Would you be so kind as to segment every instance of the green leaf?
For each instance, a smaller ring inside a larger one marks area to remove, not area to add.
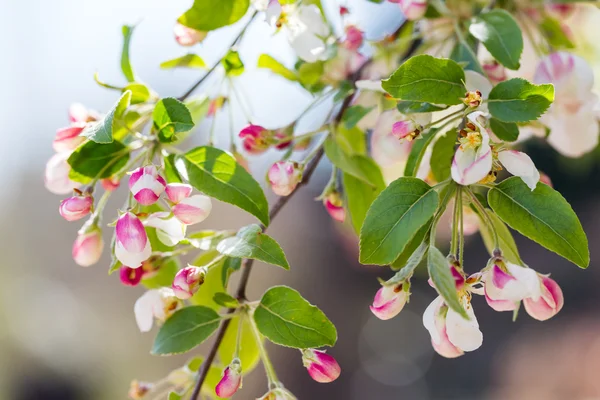
[[[217,251],[224,255],[231,257],[255,259],[278,266],[288,270],[290,267],[283,251],[277,242],[269,236],[263,233],[259,225],[253,224],[240,229],[236,236],[225,239],[217,245]]]
[[[391,263],[396,259],[419,230],[430,220],[437,208],[439,200],[436,191],[420,179],[409,177],[401,177],[389,185],[377,198],[373,203],[367,214],[360,233],[360,263],[367,264],[385,265]]]
[[[261,334],[274,343],[284,346],[301,349],[316,348],[327,346],[333,346],[337,340],[337,332],[335,327],[323,312],[303,298],[297,291],[285,286],[276,286],[266,291],[254,313],[254,319]]]
[[[316,90],[321,87],[320,82],[324,72],[324,64],[322,61],[318,61],[314,63],[303,63],[299,66],[298,71],[299,80],[301,84],[305,87],[310,90]]]
[[[548,108],[554,100],[554,88],[552,84],[546,84],[536,85],[520,78],[515,78],[500,83],[493,88],[489,95],[488,106],[489,110],[493,117],[505,122],[527,122],[539,118]]]
[[[167,182],[172,183],[182,183],[181,178],[175,167],[175,154],[169,154],[168,156],[162,157],[163,163],[163,169],[165,178]]]
[[[430,245],[428,253],[428,272],[436,289],[449,307],[468,320],[468,316],[461,304],[456,289],[455,281],[451,272],[449,262],[438,249]]]
[[[455,146],[457,142],[457,138],[455,130],[450,130],[436,140],[432,148],[432,154],[430,160],[431,171],[434,177],[437,182],[442,182],[450,177],[452,159],[453,159],[455,152]]]
[[[573,49],[575,46],[565,33],[561,24],[558,20],[549,16],[545,16],[541,23],[539,27],[542,32],[544,37],[552,47],[561,48]]]
[[[328,137],[324,144],[325,153],[329,159],[333,164],[344,172],[349,174],[359,179],[370,186],[381,189],[385,187],[385,183],[378,165],[371,158],[359,154],[353,155],[347,155],[332,137]]]
[[[224,262],[222,270],[222,283],[224,287],[227,287],[229,277],[233,272],[238,271],[241,267],[242,259],[240,258],[227,257]]]
[[[127,108],[131,104],[132,91],[125,91],[117,102],[102,119],[92,124],[88,124],[80,135],[86,137],[92,141],[98,143],[111,143],[113,140],[113,130],[117,128],[117,121],[122,118]]]
[[[512,228],[550,250],[571,261],[582,268],[586,268],[590,261],[587,238],[579,220],[569,204],[559,193],[547,185],[539,183],[534,191],[531,191],[519,177],[512,177],[502,182],[489,191],[488,196],[489,204],[499,217]]]
[[[513,142],[517,140],[519,135],[519,129],[516,123],[506,122],[501,121],[495,118],[489,119],[490,127],[496,136],[501,140],[509,142]]]
[[[422,241],[417,248],[411,253],[409,258],[401,265],[398,263],[397,265],[400,269],[393,278],[394,281],[399,282],[403,281],[411,277],[415,269],[421,262],[424,256],[427,252],[429,248],[429,243]],[[396,265],[396,262],[393,263]]]
[[[164,324],[160,329],[155,339],[151,354],[160,355],[169,355],[187,352],[195,347],[211,336],[218,327],[222,318],[213,309],[202,306],[189,306],[175,312]]]
[[[451,53],[450,58],[458,63],[465,63],[464,70],[471,70],[481,74],[485,76],[485,73],[474,52],[471,46],[467,43],[461,40],[459,40],[456,44]]]
[[[135,82],[135,75],[131,65],[129,52],[130,50],[130,43],[133,32],[135,26],[122,25],[123,45],[121,57],[121,69],[124,75],[128,82]]]
[[[117,141],[106,144],[100,144],[90,141],[78,147],[69,157],[67,161],[72,169],[69,174],[70,178],[83,183],[87,183],[96,178],[101,179],[110,177],[121,170],[127,163],[129,159],[129,149],[121,143]]]
[[[426,113],[440,111],[445,109],[447,107],[439,106],[428,103],[410,101],[406,101],[400,100],[402,101],[398,101],[396,106],[399,112],[404,114],[421,113]]]
[[[131,91],[132,95],[131,96],[131,104],[138,104],[147,102],[150,99],[151,95],[150,89],[146,85],[139,83],[129,83],[123,90],[123,93],[127,91]]]
[[[215,248],[218,243],[225,237],[230,236],[229,232],[210,230],[201,230],[187,235],[187,238],[182,242],[185,244],[189,244],[199,249],[206,251]]]
[[[432,128],[427,132],[423,133],[418,139],[413,141],[413,144],[410,151],[404,171],[404,176],[410,177],[411,176],[416,176],[422,160],[428,146],[435,137],[438,131],[438,128]]]
[[[178,18],[178,22],[188,27],[201,31],[211,31],[235,23],[245,15],[249,7],[249,0],[221,0],[217,1],[211,0],[194,0],[193,6]]]
[[[514,70],[519,69],[520,65],[519,61],[523,48],[523,39],[521,30],[514,18],[505,10],[497,9],[481,14],[473,18],[472,22],[469,28],[470,33],[483,44],[495,59],[508,68]]]
[[[363,155],[367,154],[366,133],[356,126],[348,129],[343,125],[339,125],[337,128],[335,138],[335,142],[347,155],[354,155],[358,154]]]
[[[236,308],[239,306],[239,302],[233,297],[227,293],[223,292],[218,292],[213,296],[213,300],[215,303],[224,307],[231,308]]]
[[[420,230],[416,233],[393,263],[389,264],[392,270],[398,270],[410,264],[411,260],[415,255],[417,251],[427,238],[433,220],[431,218],[428,222],[423,225]]]
[[[195,125],[198,125],[206,116],[209,110],[211,101],[206,95],[201,95],[190,98],[184,103],[190,112],[193,121]]]
[[[170,392],[168,396],[168,400],[181,400],[182,398],[182,396],[175,392]]]
[[[152,115],[154,124],[154,128],[158,131],[160,142],[170,142],[174,140],[177,133],[181,133],[189,131],[195,126],[190,112],[184,103],[174,98],[162,98],[156,105]]]
[[[382,190],[380,189],[368,184],[361,180],[347,173],[343,173],[343,184],[347,207],[351,218],[352,225],[356,233],[359,234],[367,212],[372,203]]]
[[[518,248],[510,231],[498,216],[490,210],[486,210],[487,215],[488,215],[494,230],[498,233],[499,247],[504,257],[510,262],[519,265],[523,265],[518,250]],[[485,219],[478,213],[480,220],[480,228],[479,230],[487,250],[490,255],[493,255],[494,247],[495,247],[493,234]]]
[[[249,318],[243,318],[243,324],[241,333],[239,358],[241,362],[242,372],[244,374],[251,372],[256,366],[260,360],[260,353],[252,331]],[[233,317],[231,321],[221,344],[218,349],[219,360],[225,365],[228,365],[233,360],[237,339],[240,317]]]
[[[293,81],[298,81],[299,79],[298,75],[293,71],[289,69],[277,60],[271,56],[266,54],[260,54],[257,65],[258,68],[265,68],[270,70],[274,73],[279,75],[288,80]]]
[[[351,129],[357,125],[360,120],[373,110],[374,107],[366,107],[359,105],[351,106],[344,112],[342,121],[347,129]]]
[[[382,81],[383,88],[393,97],[398,99],[439,104],[453,105],[461,103],[460,98],[465,95],[466,89],[464,85],[465,77],[463,69],[455,62],[451,60],[437,58],[427,55],[419,55],[409,59],[404,63],[387,79]]]
[[[201,69],[205,69],[206,65],[204,61],[201,57],[193,53],[189,53],[185,55],[161,63],[160,66],[161,69],[186,68]]]
[[[229,50],[227,54],[222,58],[221,63],[225,70],[226,75],[231,76],[237,76],[241,75],[244,71],[244,65],[237,51]]]
[[[179,270],[181,266],[178,257],[170,257],[158,261],[156,261],[160,263],[159,268],[155,275],[151,276],[148,278],[142,279],[141,283],[148,289],[153,289],[163,287],[165,286],[170,287],[176,274]],[[152,247],[153,251],[158,251],[156,248]]]
[[[265,225],[269,224],[268,204],[265,196],[258,182],[241,166],[235,160],[231,155],[214,147],[202,146],[193,149],[184,154],[177,157],[175,164],[178,172],[193,186],[198,190],[213,198],[232,204],[254,215]]]

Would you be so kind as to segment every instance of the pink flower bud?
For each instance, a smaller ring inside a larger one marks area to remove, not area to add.
[[[345,210],[343,206],[343,202],[338,192],[333,192],[327,195],[323,201],[323,203],[327,211],[333,219],[339,222],[344,222],[346,214]]]
[[[116,176],[110,178],[102,179],[101,182],[102,187],[107,191],[111,191],[111,192],[117,189],[120,185],[120,181]]]
[[[98,262],[102,253],[104,244],[100,230],[96,229],[86,233],[80,233],[74,243],[72,250],[72,257],[77,264],[84,267],[90,266]]]
[[[272,165],[268,172],[268,179],[271,185],[271,187],[274,193],[280,196],[287,196],[292,193],[302,178],[302,169],[296,162],[288,161],[279,161]]]
[[[343,43],[343,46],[349,50],[354,51],[358,50],[363,43],[364,36],[363,38],[364,33],[355,26],[354,25],[350,25],[345,28],[346,34],[346,38]]]
[[[142,268],[130,268],[126,266],[122,266],[120,269],[120,279],[123,284],[127,286],[137,286],[141,281],[143,277],[144,272]]]
[[[166,185],[165,191],[170,201],[175,204],[190,196],[192,192],[192,186],[187,184],[179,183],[170,183]]]
[[[340,375],[341,369],[335,358],[322,351],[311,349],[302,350],[302,360],[304,365],[307,369],[310,376],[316,381],[320,383],[329,383],[335,381]]]
[[[212,203],[210,197],[198,194],[184,199],[177,204],[173,206],[172,211],[176,218],[184,224],[189,225],[199,223],[206,219],[210,213],[212,208]]]
[[[142,382],[135,380],[131,382],[130,387],[128,394],[129,398],[133,400],[139,400],[144,398],[148,392],[149,392],[154,388],[154,384],[145,382]]]
[[[70,155],[67,151],[53,155],[46,164],[45,173],[45,186],[51,193],[62,195],[71,193],[76,188],[80,187],[81,183],[72,181],[69,177],[69,173],[71,168],[67,161]]]
[[[133,268],[141,267],[141,263],[149,258],[151,254],[151,247],[146,232],[142,223],[137,216],[130,212],[125,212],[118,220],[116,226],[115,257],[124,265]]]
[[[482,65],[484,71],[492,83],[498,83],[507,80],[506,70],[504,66],[497,62],[498,61],[492,60],[494,61],[487,62]]]
[[[238,390],[241,386],[242,381],[241,366],[240,360],[236,358],[232,362],[223,372],[222,377],[215,389],[216,395],[221,398],[228,398],[233,396]]]
[[[564,297],[560,286],[552,279],[546,276],[540,276],[541,294],[537,299],[533,297],[524,299],[523,303],[526,311],[533,318],[542,321],[549,319],[558,313],[562,308],[564,304]]]
[[[91,122],[98,120],[100,117],[97,112],[88,109],[80,103],[74,103],[70,106],[68,114],[70,122],[74,125],[77,124]]]
[[[553,184],[550,177],[546,174],[542,172],[540,172],[540,177],[539,181],[544,184],[549,185],[547,186],[553,187]]]
[[[206,268],[187,265],[189,266],[178,271],[173,281],[172,286],[173,291],[176,297],[183,300],[191,298],[198,290],[203,283],[207,272]]]
[[[129,188],[137,202],[143,205],[147,206],[155,203],[165,189],[166,183],[164,179],[159,175],[155,166],[149,165],[150,166],[141,167],[132,172],[129,181]]]
[[[344,16],[350,13],[350,11],[347,7],[343,6],[340,6],[339,8],[339,12],[340,16]]]
[[[427,9],[427,0],[389,0],[392,2],[398,3],[402,12],[407,20],[415,20],[419,19],[423,17]]]
[[[393,318],[401,312],[409,297],[410,293],[404,290],[401,283],[397,285],[383,285],[377,292],[374,299],[373,304],[370,308],[374,315],[381,320],[387,320]]]
[[[59,207],[59,212],[62,217],[68,221],[75,221],[80,219],[86,216],[90,211],[93,204],[93,197],[89,195],[76,195],[63,200]]]
[[[249,125],[240,131],[239,136],[243,142],[243,146],[246,151],[251,154],[259,154],[265,152],[269,147],[269,140],[268,140],[272,132],[263,127],[258,125]]]
[[[417,126],[414,122],[410,120],[404,121],[398,121],[393,124],[392,129],[392,135],[398,139],[403,140],[411,141],[415,139],[419,135],[420,131]]]
[[[78,124],[68,127],[62,128],[57,130],[55,138],[53,142],[53,147],[56,152],[71,151],[78,147],[82,143],[87,139],[85,137],[79,136],[85,127],[85,123],[76,123]]]
[[[223,108],[226,103],[228,99],[227,97],[223,96],[218,96],[210,101],[209,106],[207,113],[207,117],[211,117],[216,115],[217,112]]]
[[[283,150],[289,147],[292,143],[292,134],[288,132],[285,130],[279,130],[275,132],[274,137],[277,141],[279,143],[275,145],[275,148],[279,150]]]
[[[207,36],[207,32],[200,31],[190,28],[179,23],[176,23],[174,27],[174,32],[175,38],[179,45],[184,46],[192,46],[202,41]]]

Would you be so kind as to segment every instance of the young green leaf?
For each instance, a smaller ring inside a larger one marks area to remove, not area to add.
[[[222,318],[212,309],[204,306],[189,306],[175,312],[164,324],[156,336],[152,350],[152,354],[159,355],[169,355],[187,352],[195,347],[211,336],[218,327]]]
[[[489,119],[490,127],[496,136],[501,140],[509,142],[513,142],[517,140],[519,135],[519,129],[516,123],[508,122],[504,122],[494,118]]]
[[[324,144],[325,153],[331,162],[342,171],[351,175],[359,179],[370,186],[381,189],[385,187],[385,183],[379,167],[371,158],[358,154],[352,155],[348,155],[338,144],[334,138],[328,137]]]
[[[117,102],[102,119],[86,126],[80,135],[86,137],[92,141],[98,143],[111,143],[113,140],[113,131],[117,128],[119,120],[122,118],[127,108],[131,104],[132,91],[125,91]]]
[[[182,183],[181,178],[175,167],[175,154],[170,154],[162,158],[163,162],[163,169],[165,178],[167,182],[172,183]]]
[[[227,287],[229,276],[234,272],[240,270],[241,266],[242,259],[240,258],[227,257],[224,262],[222,270],[222,274],[221,276],[223,287]]]
[[[364,117],[373,110],[374,107],[366,107],[359,105],[355,105],[349,107],[344,113],[342,121],[347,129],[351,129],[357,125],[360,121]]]
[[[274,73],[279,75],[288,80],[293,81],[298,81],[299,79],[298,75],[293,71],[287,68],[281,63],[277,60],[271,56],[267,54],[260,54],[257,65],[258,68],[263,68],[271,70]]]
[[[440,111],[445,109],[445,106],[440,106],[422,102],[406,101],[402,100],[397,102],[396,106],[399,112],[404,114],[421,113],[426,113]]]
[[[256,259],[274,265],[287,269],[290,267],[283,251],[277,242],[269,236],[263,233],[259,225],[253,224],[240,229],[236,236],[222,240],[217,246],[217,251],[224,255],[231,257]]]
[[[547,15],[542,21],[539,26],[540,29],[543,33],[544,38],[547,40],[552,47],[561,48],[573,49],[575,46],[566,34],[564,29],[560,21]]]
[[[427,252],[430,244],[426,241],[422,241],[403,264],[401,265],[398,263],[397,265],[400,269],[393,278],[395,281],[399,282],[407,279],[411,277],[415,269],[421,262],[424,256]],[[393,263],[396,265],[396,262]]]
[[[231,155],[214,147],[202,146],[193,149],[182,155],[177,156],[175,164],[179,174],[198,190],[217,199],[234,205],[254,215],[265,225],[269,224],[268,205],[265,195],[257,181],[241,166],[235,160]]]
[[[446,59],[435,58],[429,55],[418,55],[406,61],[387,79],[382,81],[383,88],[393,97],[398,99],[439,104],[453,105],[461,103],[460,97],[464,97],[466,90],[464,85],[465,77],[463,69],[454,61]]]
[[[188,27],[201,31],[211,31],[235,23],[245,15],[249,7],[249,0],[219,0],[218,2],[213,0],[194,0],[193,6],[178,18],[178,22]]]
[[[410,177],[411,176],[416,176],[417,173],[428,146],[435,137],[438,131],[438,128],[432,128],[427,132],[423,133],[419,139],[414,141],[410,151],[404,171],[404,176]]]
[[[490,255],[493,255],[495,245],[494,242],[494,236],[491,229],[495,230],[498,235],[499,247],[504,257],[510,262],[519,265],[523,265],[518,250],[518,248],[510,231],[508,228],[496,214],[490,210],[486,210],[487,213],[492,224],[491,228],[487,224],[487,220],[480,215],[480,228],[479,230],[487,250]]]
[[[246,374],[252,371],[256,366],[260,360],[260,355],[258,347],[253,334],[249,319],[245,317],[243,320],[243,324],[241,332],[239,357],[241,361],[242,373]],[[240,317],[235,316],[231,321],[221,344],[218,348],[219,359],[224,365],[228,365],[233,359],[236,346]]]
[[[123,93],[126,91],[131,91],[132,94],[131,99],[131,104],[138,104],[143,103],[149,100],[151,96],[150,89],[146,85],[139,83],[134,82],[129,84],[123,89]]]
[[[297,291],[285,286],[276,286],[266,291],[254,313],[254,320],[261,334],[274,343],[284,346],[301,349],[316,348],[327,346],[333,346],[337,340],[337,332],[335,327],[323,312],[303,298]]]
[[[237,76],[241,75],[244,71],[244,65],[237,51],[229,50],[227,54],[223,58],[220,63],[223,65],[226,75],[231,76]]]
[[[552,84],[546,84],[536,85],[520,78],[515,78],[500,83],[494,87],[490,93],[488,101],[488,108],[493,117],[505,122],[527,122],[539,118],[548,108],[554,100],[554,88]]]
[[[218,292],[213,296],[213,300],[215,303],[224,307],[232,308],[236,308],[239,306],[239,302],[233,297],[227,293],[223,292]]]
[[[368,211],[360,233],[360,263],[367,264],[386,265],[397,259],[407,245],[419,230],[430,220],[437,208],[439,199],[436,191],[420,179],[409,177],[401,177],[389,185],[375,200]]]
[[[456,130],[450,130],[436,140],[432,148],[432,154],[430,160],[431,171],[434,177],[437,182],[442,182],[450,177],[451,164],[455,153],[455,146],[457,142]]]
[[[69,157],[67,161],[71,168],[70,177],[79,182],[86,183],[95,178],[102,179],[110,177],[121,170],[127,163],[129,156],[129,149],[117,140],[107,144],[99,144],[95,142],[89,141],[77,148]]]
[[[168,396],[168,400],[181,400],[182,398],[182,396],[175,392],[170,392]]]
[[[502,182],[489,191],[488,196],[489,205],[500,218],[512,228],[550,250],[571,261],[582,268],[586,268],[589,264],[590,259],[587,238],[579,220],[569,204],[559,193],[547,185],[539,183],[534,191],[531,191],[519,177],[512,177]]]
[[[459,299],[456,288],[454,278],[451,272],[449,263],[447,260],[439,250],[433,246],[430,245],[428,253],[428,272],[436,289],[449,307],[468,320],[468,315],[462,306]]]
[[[351,221],[356,233],[359,234],[365,217],[368,210],[372,203],[379,194],[381,189],[372,186],[348,173],[343,173],[343,184],[346,200],[347,207],[351,218]]]
[[[497,60],[509,69],[517,70],[520,66],[519,60],[523,49],[523,39],[521,30],[514,18],[506,10],[496,9],[480,14],[473,18],[472,22],[469,28],[471,35],[480,41],[492,55]]]
[[[471,70],[483,75],[485,75],[484,71],[475,54],[471,46],[467,43],[461,40],[456,43],[456,44],[451,53],[450,58],[458,63],[464,63],[465,67],[463,68],[466,70]]]
[[[426,243],[427,236],[429,232],[433,220],[431,219],[422,226],[420,230],[416,233],[393,263],[389,264],[392,270],[398,270],[408,265],[418,249],[422,244]]]
[[[160,142],[170,142],[175,140],[175,134],[190,131],[194,126],[191,114],[186,105],[174,98],[162,98],[156,105],[152,115],[154,124],[154,128],[158,131]]]
[[[135,26],[124,25],[122,28],[123,40],[123,44],[121,58],[121,69],[124,75],[128,82],[135,82],[135,75],[133,69],[131,65],[129,52],[130,50],[130,43],[131,39]]]
[[[206,65],[204,61],[201,57],[193,53],[189,53],[185,55],[161,63],[160,66],[161,69],[186,68],[201,69],[205,69]]]

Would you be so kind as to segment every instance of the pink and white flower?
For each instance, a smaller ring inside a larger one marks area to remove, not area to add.
[[[116,190],[120,185],[120,179],[116,176],[112,176],[114,177],[106,178],[101,180],[101,184],[104,189],[111,192]]]
[[[339,222],[344,222],[346,215],[345,208],[344,208],[342,199],[339,193],[334,191],[330,193],[323,199],[323,203],[327,211],[333,219]]]
[[[271,390],[261,397],[255,400],[297,400],[297,399],[292,393],[287,390],[283,388],[276,388]]]
[[[181,222],[177,217],[168,212],[157,212],[148,216],[144,223],[145,226],[155,228],[156,230],[157,238],[165,245],[170,247],[176,245],[185,238],[186,232],[186,225]]]
[[[97,263],[102,255],[104,244],[101,231],[98,229],[92,229],[91,231],[79,233],[74,243],[72,250],[72,256],[75,262],[80,266],[87,267]]]
[[[497,261],[491,268],[484,273],[482,279],[484,283],[485,298],[489,306],[498,311],[512,311],[516,309],[521,300],[531,297],[537,300],[541,294],[541,290],[537,272],[532,269],[524,267],[504,261]]]
[[[191,185],[182,183],[170,183],[166,185],[165,191],[168,198],[172,203],[176,204],[183,200],[183,199],[188,198],[191,194],[193,189]]]
[[[293,192],[296,187],[300,182],[302,178],[302,169],[296,162],[288,161],[280,161],[273,164],[269,170],[267,176],[272,188],[273,192],[279,196],[287,196]]]
[[[267,150],[270,146],[270,139],[272,135],[271,131],[261,126],[251,124],[241,130],[238,136],[242,139],[242,143],[244,148],[248,153],[253,154],[260,154]]]
[[[506,68],[495,60],[491,60],[483,63],[482,67],[484,71],[492,83],[493,82],[495,84],[507,80]]]
[[[231,397],[238,391],[241,386],[242,382],[242,372],[241,363],[239,359],[235,358],[230,364],[223,372],[222,377],[215,389],[216,395],[221,398],[227,398]]]
[[[207,269],[203,267],[198,267],[188,264],[188,266],[178,271],[173,281],[172,286],[173,291],[176,297],[183,300],[191,298],[198,290],[205,280]]]
[[[369,308],[376,317],[382,320],[388,320],[394,317],[400,313],[408,300],[410,292],[404,289],[402,283],[394,285],[383,285],[376,293],[373,303]]]
[[[415,125],[415,122],[409,119],[410,120],[403,120],[395,122],[392,127],[392,135],[400,140],[406,140],[410,142],[416,138],[419,134],[423,127]]]
[[[137,169],[130,173],[129,188],[136,201],[142,205],[146,206],[154,204],[159,198],[162,193],[165,189],[166,183],[163,177],[159,175],[157,168],[153,165],[149,165]]]
[[[137,286],[141,281],[143,277],[144,273],[143,268],[130,268],[126,266],[122,266],[119,271],[120,279],[121,283],[127,286]]]
[[[564,304],[564,297],[560,286],[553,280],[547,276],[539,275],[539,282],[541,290],[541,294],[538,298],[532,297],[525,298],[523,302],[526,312],[533,318],[542,321],[549,319],[558,313],[562,308]]]
[[[141,266],[142,262],[148,259],[151,254],[151,247],[144,227],[142,223],[136,215],[130,212],[126,212],[119,217],[116,226],[115,251],[115,256],[122,264],[131,268],[137,268]]]
[[[69,119],[72,124],[77,124],[91,122],[96,121],[101,117],[96,111],[88,109],[81,103],[74,103],[69,107],[68,116],[69,114]]]
[[[292,6],[289,10],[285,24],[287,28],[289,41],[291,46],[299,57],[303,60],[310,63],[326,59],[326,51],[327,47],[324,38],[328,37],[330,33],[329,27],[323,18],[319,9],[315,4],[306,5]]]
[[[427,0],[391,0],[389,2],[398,3],[402,12],[407,20],[415,20],[419,19],[423,17],[427,9]]]
[[[550,129],[550,133],[547,139],[548,143],[564,156],[571,157],[578,157],[592,150],[598,145],[600,129],[597,112],[598,97],[592,90],[594,83],[594,77],[592,69],[583,58],[566,52],[556,52],[542,59],[537,68],[534,78],[534,83],[553,83],[555,90],[555,100],[547,112],[538,120]]]
[[[342,44],[345,48],[351,51],[356,51],[360,48],[363,43],[364,39],[364,32],[359,29],[353,25],[348,25],[345,29],[346,37]]]
[[[341,368],[335,359],[335,358],[323,351],[312,349],[302,350],[302,357],[303,365],[306,367],[309,374],[314,380],[320,383],[329,383],[334,381],[341,375]]]
[[[188,27],[179,23],[176,23],[173,30],[177,43],[182,46],[192,46],[202,41],[207,36],[207,32],[199,31]]]
[[[75,221],[80,219],[84,217],[89,214],[91,209],[93,205],[93,196],[85,194],[80,194],[67,198],[62,201],[59,207],[59,212],[62,217],[68,221]]]
[[[56,152],[72,151],[73,150],[86,140],[86,138],[82,136],[79,136],[84,129],[86,125],[85,123],[76,123],[71,126],[58,129],[53,143],[53,147]]]
[[[153,289],[146,292],[137,300],[134,306],[134,313],[138,327],[141,332],[147,332],[151,330],[155,319],[161,323],[167,320],[175,311],[181,307],[182,303],[174,294],[172,289],[163,287],[159,289]]]
[[[173,206],[172,210],[175,217],[185,225],[190,225],[202,222],[208,217],[212,209],[212,202],[210,197],[198,194],[183,199]]]
[[[45,186],[51,193],[62,195],[71,193],[76,188],[78,188],[83,184],[73,181],[69,177],[69,175],[71,168],[67,161],[70,155],[70,152],[55,153],[48,161],[46,165],[44,178]]]

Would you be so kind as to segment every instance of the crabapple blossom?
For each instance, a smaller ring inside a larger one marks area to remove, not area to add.
[[[334,191],[326,195],[324,199],[323,198],[323,203],[327,211],[333,219],[339,222],[344,222],[346,215],[345,209],[343,205],[343,201],[339,193]]]
[[[287,15],[284,24],[288,32],[288,39],[291,46],[299,57],[303,60],[310,63],[325,59],[327,46],[323,38],[328,37],[330,33],[329,28],[322,15],[318,7],[313,4],[308,5],[294,5],[287,7],[282,12]]]
[[[297,398],[290,392],[286,389],[280,387],[271,390],[261,397],[255,400],[297,400]]]
[[[75,189],[81,187],[81,183],[73,181],[69,177],[69,175],[71,168],[67,161],[70,155],[69,152],[55,153],[48,161],[46,165],[44,180],[45,186],[51,193],[62,195],[71,193]]]
[[[130,173],[129,188],[136,201],[142,205],[146,206],[154,204],[159,198],[165,189],[166,183],[164,179],[159,174],[157,168],[153,165],[149,165],[137,169]]]
[[[135,303],[134,308],[134,313],[138,327],[141,332],[147,332],[151,330],[155,319],[161,322],[165,321],[182,305],[180,300],[175,296],[173,290],[169,288],[163,287],[162,288],[149,290],[142,295]]]
[[[191,298],[198,290],[205,280],[207,269],[203,267],[197,267],[189,264],[187,267],[180,270],[176,274],[172,284],[174,295],[183,300]]]
[[[302,178],[302,169],[298,163],[290,161],[280,161],[273,164],[269,170],[267,176],[273,192],[279,196],[287,196],[292,193]]]
[[[427,0],[390,0],[390,2],[396,3],[399,5],[402,12],[407,20],[415,20],[419,19],[423,17],[427,9]]]
[[[176,40],[179,45],[189,47],[201,42],[207,36],[207,32],[199,31],[188,27],[180,23],[176,23],[173,29],[173,32]]]
[[[86,138],[82,136],[79,136],[84,129],[86,125],[85,123],[76,123],[71,126],[63,128],[57,130],[55,138],[53,142],[53,147],[56,152],[72,151],[73,150],[86,140]]]
[[[373,303],[370,307],[370,309],[376,317],[382,320],[387,320],[393,318],[401,312],[407,302],[410,295],[410,292],[404,288],[405,284],[401,283],[399,284],[391,285],[385,284],[377,291]]]
[[[120,180],[119,178],[115,176],[116,177],[106,178],[101,180],[101,184],[104,189],[108,191],[113,191],[117,189],[120,185]]]
[[[530,297],[538,300],[541,294],[541,291],[538,274],[532,269],[513,264],[507,261],[496,260],[492,266],[483,274],[482,279],[484,283],[485,297],[488,305],[497,311],[514,311],[518,306],[519,301]]]
[[[129,286],[137,286],[141,281],[143,277],[144,273],[143,268],[131,268],[126,266],[122,266],[119,270],[120,280],[124,285]]]
[[[256,154],[260,154],[267,150],[270,146],[270,141],[272,134],[272,132],[261,126],[257,125],[249,125],[240,131],[239,136],[242,140],[243,147],[248,153],[256,155]]]
[[[193,189],[191,185],[182,183],[168,183],[165,188],[165,192],[168,198],[172,203],[176,204],[183,200],[183,199],[188,198],[191,194]]]
[[[186,225],[190,225],[202,222],[208,217],[212,209],[212,202],[210,197],[198,194],[183,199],[173,206],[172,209],[174,216],[182,223]]]
[[[242,375],[241,362],[237,357],[224,369],[221,379],[215,388],[215,392],[219,398],[228,398],[233,396],[238,390],[241,386],[242,382]]]
[[[104,246],[101,230],[97,229],[91,229],[90,231],[79,233],[74,243],[72,250],[72,256],[75,262],[80,266],[87,267],[97,263],[101,257]]]
[[[80,219],[84,217],[89,214],[91,209],[93,205],[94,200],[92,196],[88,194],[78,194],[62,201],[59,208],[59,212],[62,217],[68,221],[75,221]]]
[[[419,136],[422,127],[418,126],[411,120],[402,120],[394,123],[392,127],[392,135],[397,138],[401,140],[406,140],[410,142]]]
[[[186,234],[186,225],[181,222],[177,217],[168,212],[157,212],[148,216],[144,223],[145,226],[155,228],[158,239],[166,246],[174,246],[184,239]]]
[[[505,67],[498,62],[494,60],[485,62],[481,65],[484,71],[492,83],[498,83],[506,80],[507,76]]]
[[[552,279],[547,276],[538,275],[541,292],[540,296],[536,299],[535,297],[529,297],[524,299],[523,302],[525,309],[532,318],[542,321],[544,321],[556,315],[562,308],[564,304],[564,299],[562,291],[559,285]]]
[[[131,268],[137,268],[141,266],[142,262],[148,259],[151,254],[151,247],[144,226],[138,217],[134,214],[130,212],[126,212],[121,215],[117,221],[115,239],[115,256],[122,264]]]
[[[363,39],[364,33],[354,25],[348,25],[345,29],[346,37],[342,44],[346,48],[351,51],[355,51],[359,49],[363,43]]]
[[[323,351],[312,349],[302,350],[302,357],[303,365],[306,367],[309,374],[314,380],[320,383],[329,383],[334,381],[341,375],[341,369],[335,358]]]
[[[130,387],[128,394],[129,398],[133,400],[139,400],[144,398],[148,392],[152,391],[154,384],[146,382],[142,382],[135,380],[131,382]]]

